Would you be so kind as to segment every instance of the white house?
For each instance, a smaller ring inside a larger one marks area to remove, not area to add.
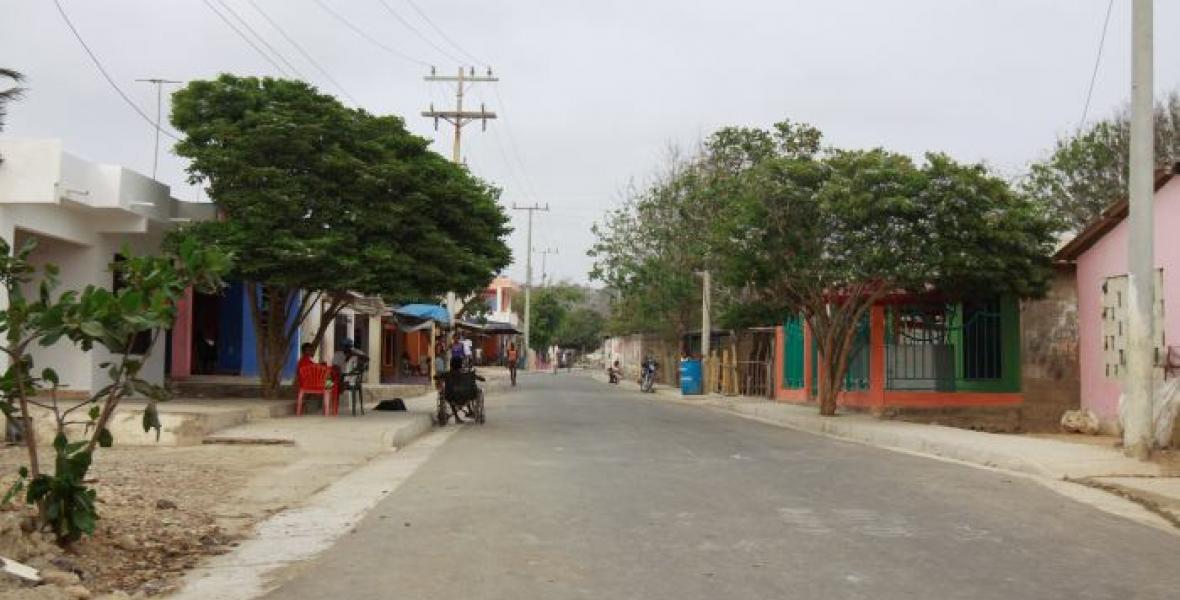
[[[114,282],[109,267],[124,246],[139,254],[158,252],[163,235],[180,222],[215,218],[213,204],[185,202],[172,197],[168,186],[120,166],[87,161],[64,151],[60,140],[4,140],[0,141],[0,154],[5,159],[0,165],[0,237],[17,249],[29,240],[37,240],[33,258],[37,264],[52,263],[60,266],[61,289],[78,289],[91,284],[110,288]],[[88,392],[107,384],[106,372],[97,366],[108,358],[103,351],[82,352],[66,340],[47,348],[36,347],[32,352],[38,368],[51,365],[71,391]],[[144,369],[145,379],[162,383],[165,371],[165,343],[159,343]],[[7,296],[0,290],[0,310],[7,306]]]

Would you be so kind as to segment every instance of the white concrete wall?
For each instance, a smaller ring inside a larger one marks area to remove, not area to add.
[[[17,244],[34,237],[40,241],[32,260],[37,264],[55,263],[61,269],[59,290],[81,289],[90,284],[110,288],[113,281],[109,265],[125,247],[137,255],[158,253],[164,234],[174,226],[173,216],[195,220],[212,218],[216,212],[211,204],[185,203],[172,198],[168,187],[150,178],[118,166],[91,162],[62,151],[59,140],[5,140],[0,145],[5,161],[0,167],[0,236]],[[110,357],[100,348],[85,354],[66,340],[48,348],[36,348],[32,353],[39,368],[51,365],[70,388],[86,392],[108,384],[105,370],[97,367]],[[143,373],[145,380],[163,383],[165,349],[160,338],[147,361]],[[0,309],[8,302],[0,293]]]

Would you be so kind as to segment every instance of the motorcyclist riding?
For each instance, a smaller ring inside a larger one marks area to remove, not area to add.
[[[642,392],[654,392],[654,383],[656,371],[658,370],[658,363],[653,357],[647,357],[643,362],[641,368],[641,375],[639,383]]]

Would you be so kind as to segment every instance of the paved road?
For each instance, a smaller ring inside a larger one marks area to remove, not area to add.
[[[1103,513],[1057,495],[1032,482],[992,472],[840,442],[626,392],[574,374],[522,376],[520,390],[491,400],[488,425],[461,430],[349,535],[269,597],[277,599],[665,599],[774,598],[811,599],[1180,599],[1180,538]]]

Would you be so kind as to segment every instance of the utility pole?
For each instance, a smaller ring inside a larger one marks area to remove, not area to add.
[[[556,255],[559,253],[557,249],[547,248],[539,252],[542,256],[542,273],[541,286],[546,287],[547,275],[546,262],[547,256],[551,254]]]
[[[702,335],[701,350],[702,358],[708,360],[711,347],[711,273],[707,270],[698,272],[702,279]]]
[[[476,75],[473,67],[469,67],[466,73],[463,67],[458,68],[457,76],[449,76],[437,75],[435,70],[432,66],[431,74],[423,78],[427,81],[452,82],[456,83],[456,104],[454,110],[436,110],[432,103],[429,110],[421,113],[425,117],[434,119],[435,129],[438,130],[439,120],[445,120],[453,126],[454,134],[452,161],[457,164],[461,163],[461,133],[463,126],[476,120],[481,121],[483,130],[486,130],[488,120],[497,118],[496,113],[485,110],[482,104],[479,111],[464,111],[463,106],[463,101],[466,88],[469,83],[484,82],[497,82],[499,78],[492,76],[492,70],[488,68],[485,75]]]
[[[543,206],[536,204],[529,206],[518,206],[514,203],[513,210],[522,210],[528,212],[526,265],[524,332],[524,343],[526,355],[526,365],[528,365],[527,356],[530,351],[531,309],[532,263],[532,235],[533,213],[537,211],[549,212],[548,204]]]
[[[440,119],[452,124],[454,131],[452,161],[456,164],[462,164],[461,149],[461,132],[464,125],[476,120],[481,120],[482,128],[486,132],[487,120],[496,118],[496,114],[485,110],[482,104],[479,111],[463,111],[463,100],[467,84],[479,82],[495,82],[499,79],[493,76],[490,66],[484,75],[475,75],[474,67],[469,67],[467,73],[461,65],[456,76],[443,76],[437,74],[435,68],[431,67],[431,74],[423,78],[427,81],[452,82],[456,83],[456,105],[454,110],[436,110],[432,103],[429,110],[421,113],[425,117],[434,119],[435,130],[437,131]],[[457,299],[454,292],[448,292],[446,299],[447,311],[453,322],[455,318]]]
[[[1153,0],[1134,0],[1132,10],[1132,75],[1130,137],[1129,218],[1128,253],[1129,258],[1127,368],[1124,384],[1125,398],[1129,405],[1123,435],[1124,447],[1126,454],[1145,460],[1149,458],[1153,445],[1154,315],[1154,232],[1153,213],[1154,191],[1153,104]]]
[[[157,180],[160,137],[162,113],[162,89],[164,84],[179,84],[183,82],[179,81],[163,79],[161,78],[146,78],[135,80],[138,82],[144,82],[154,84],[157,92],[155,131],[155,140],[153,160],[152,176],[153,180]]]

